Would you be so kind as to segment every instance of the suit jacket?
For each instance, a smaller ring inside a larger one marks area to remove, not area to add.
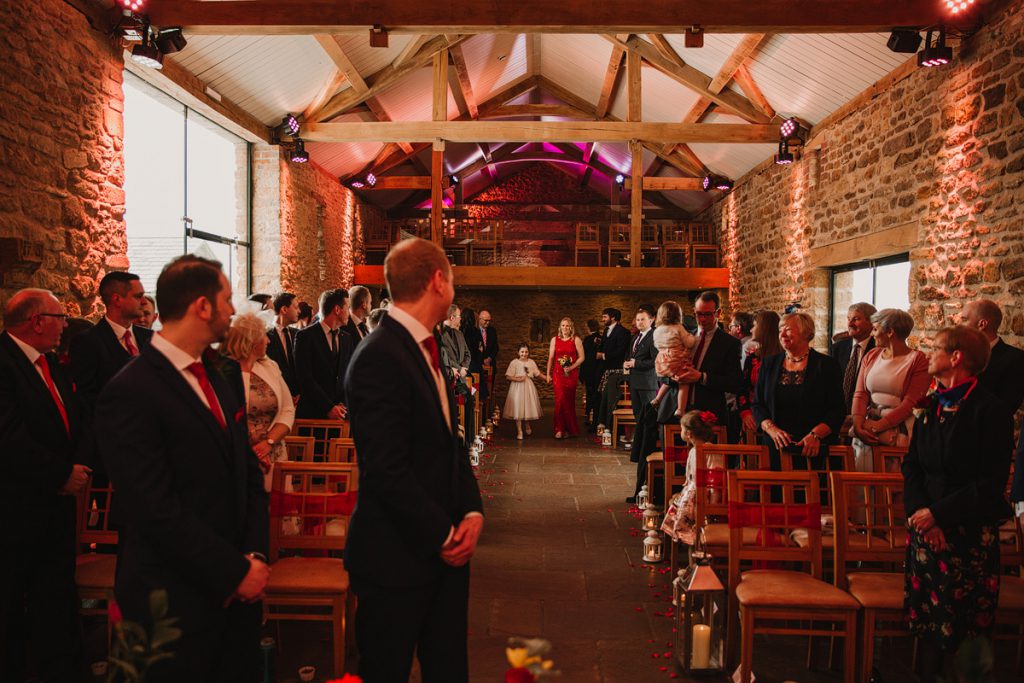
[[[71,473],[73,464],[86,464],[93,461],[94,442],[87,432],[88,424],[83,418],[76,392],[51,353],[46,356],[53,380],[63,400],[71,434],[66,429],[58,408],[38,372],[8,333],[4,331],[0,335],[0,444],[0,460],[4,473],[0,480],[0,518],[7,520],[8,540],[31,537],[44,529],[53,529],[47,523],[57,516],[56,523],[73,534],[75,497],[57,495]]]
[[[805,372],[804,382],[801,386],[800,411],[796,415],[784,414],[779,410],[776,401],[776,390],[783,367],[785,353],[777,354],[762,359],[752,406],[753,416],[758,425],[766,419],[770,419],[782,429],[789,432],[795,440],[802,439],[814,426],[823,423],[829,426],[832,434],[821,443],[823,447],[835,441],[846,415],[846,408],[842,388],[842,374],[835,359],[810,349]]]
[[[740,363],[740,341],[719,328],[714,335],[703,353],[704,357],[698,369],[707,374],[707,384],[695,383],[690,385],[690,389],[693,394],[693,405],[696,409],[715,413],[721,425],[727,424],[729,410],[726,401],[725,393],[737,394],[741,390],[743,375]]]
[[[268,343],[266,355],[277,363],[283,377],[290,391],[294,395],[299,394],[295,366],[295,357],[294,353],[297,330],[290,327],[284,328],[285,336],[288,344],[287,355],[276,327],[273,327],[267,331]]]
[[[151,346],[104,387],[97,404],[96,416],[101,454],[115,490],[121,525],[116,594],[127,618],[138,619],[148,615],[148,593],[157,586],[167,589],[171,614],[190,624],[216,618],[248,570],[247,552],[267,553],[269,518],[263,475],[250,449],[245,410],[228,381],[212,365],[207,364],[209,377],[228,426],[222,430],[210,410],[162,352]]]
[[[350,317],[347,324],[341,328],[349,335],[353,341],[354,345],[357,345],[365,335],[361,333],[353,318]],[[363,324],[365,330],[365,320]],[[366,333],[368,335],[368,328]]]
[[[973,526],[997,523],[1010,517],[1011,511],[1004,494],[1008,476],[1013,435],[1011,415],[1003,408],[1003,401],[980,384],[961,403],[954,417],[942,423],[936,415],[938,400],[933,396],[930,406],[916,421],[907,454],[901,464],[905,483],[904,504],[908,516],[925,506],[930,509],[938,525],[946,530],[955,525]]]
[[[604,336],[603,349],[605,356],[603,370],[614,370],[621,369],[623,363],[626,359],[630,351],[632,341],[632,337],[628,329],[624,328],[621,323],[617,323],[610,333]]]
[[[596,371],[600,363],[595,356],[603,347],[604,338],[599,332],[591,333],[584,337],[582,341],[584,352],[584,361],[580,368],[580,377],[585,382],[596,382]]]
[[[385,586],[413,586],[435,582],[447,571],[455,571],[440,559],[440,550],[453,526],[457,525],[469,511],[482,511],[481,495],[465,449],[458,442],[453,414],[444,415],[431,371],[419,347],[401,324],[386,316],[376,330],[356,349],[346,377],[349,412],[359,465],[359,499],[351,520],[345,551],[345,564],[354,582],[366,581]],[[454,409],[456,401],[449,390],[448,403]]]
[[[442,345],[440,349],[442,360],[442,365],[448,370],[456,367],[469,369],[471,364],[471,353],[465,337],[460,330],[442,325],[440,328]]]
[[[838,362],[840,370],[840,377],[844,376],[852,355],[854,341],[852,337],[847,337],[835,343],[832,350],[832,356]],[[876,347],[874,337],[869,337],[864,353],[861,357],[862,361],[866,353]]]
[[[97,397],[107,382],[123,368],[132,358],[122,345],[105,317],[94,326],[73,339],[69,351],[72,375],[78,392],[86,409],[91,415]],[[153,334],[151,330],[137,325],[132,328],[140,352],[148,346]]]
[[[340,353],[337,359],[333,356],[321,325],[315,324],[298,331],[295,342],[295,362],[298,393],[300,397],[296,413],[298,419],[325,419],[328,413],[336,404],[345,403],[344,378],[354,345],[352,338],[342,330],[339,334]]]
[[[653,342],[654,332],[652,327],[640,341],[634,352],[631,348],[629,358],[636,361],[627,378],[630,389],[645,391],[657,391],[657,379],[654,367],[654,362],[658,352]]]
[[[1007,409],[1011,414],[1016,413],[1024,399],[1024,351],[999,339],[992,348],[989,363],[983,372],[978,375],[979,383],[1004,402]]]
[[[489,359],[493,368],[496,363],[499,350],[498,339],[498,334],[495,327],[491,326],[487,328],[487,338],[486,343],[483,343],[482,354],[482,359]],[[482,343],[483,337],[479,328],[475,328],[476,334],[479,335]]]

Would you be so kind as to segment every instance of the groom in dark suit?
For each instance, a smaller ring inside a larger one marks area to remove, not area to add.
[[[26,289],[13,295],[4,307],[4,329],[0,336],[0,460],[4,472],[0,482],[0,519],[4,520],[4,558],[0,565],[0,661],[5,681],[24,681],[29,654],[35,659],[35,673],[46,683],[86,681],[75,578],[75,497],[87,483],[94,441],[83,433],[85,429],[72,383],[65,379],[52,353],[67,323],[61,304],[48,290]]]
[[[263,475],[249,445],[245,406],[236,400],[234,388],[204,356],[210,344],[220,340],[229,327],[232,314],[231,290],[219,263],[187,254],[164,267],[157,283],[157,299],[163,327],[140,356],[109,382],[99,397],[96,416],[101,454],[119,501],[122,524],[115,593],[125,618],[145,625],[149,622],[149,596],[154,589],[167,590],[170,618],[176,618],[183,636],[168,647],[174,656],[153,665],[146,676],[149,682],[226,681],[249,683],[258,677],[260,601],[267,584],[268,502]]]
[[[296,375],[300,397],[296,414],[299,419],[322,419],[341,420],[347,416],[344,385],[344,376],[356,342],[342,329],[349,321],[349,303],[347,290],[343,289],[324,290],[320,297],[320,321],[299,331],[295,340],[295,359]]]
[[[275,325],[267,331],[268,343],[266,356],[276,362],[287,385],[294,397],[299,395],[298,385],[295,374],[294,342],[297,330],[290,326],[298,321],[298,305],[295,294],[289,292],[285,292],[277,295],[273,300],[273,309],[275,313]]]
[[[359,469],[359,494],[345,549],[345,562],[358,603],[355,630],[360,657],[359,674],[369,683],[404,683],[409,677],[415,651],[424,683],[466,683],[468,679],[467,629],[468,625],[469,563],[483,527],[481,496],[465,450],[457,440],[454,400],[440,363],[435,326],[445,318],[454,296],[452,270],[443,251],[435,243],[410,238],[393,247],[383,266],[393,302],[378,328],[357,347],[345,380]]]

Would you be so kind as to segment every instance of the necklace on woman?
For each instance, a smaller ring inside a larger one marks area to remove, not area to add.
[[[806,360],[809,354],[807,352],[801,356],[794,356],[787,353],[786,356],[786,360],[791,363],[800,363]]]

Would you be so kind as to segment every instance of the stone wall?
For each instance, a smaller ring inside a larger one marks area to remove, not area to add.
[[[17,289],[31,285],[50,289],[66,303],[69,313],[82,316],[95,313],[98,278],[108,270],[128,268],[123,216],[124,200],[122,61],[119,52],[102,32],[94,30],[84,16],[62,0],[41,0],[32,4],[30,18],[23,3],[0,2],[0,117],[4,121],[0,129],[0,306]]]
[[[821,151],[809,153],[793,167],[760,167],[739,181],[735,190],[713,208],[727,265],[731,271],[731,299],[737,307],[781,309],[788,301],[803,300],[824,327],[827,314],[828,278],[814,254],[852,239],[855,246],[904,225],[917,233],[909,251],[913,273],[908,284],[912,313],[925,343],[939,328],[957,322],[964,303],[978,297],[993,297],[1004,309],[1003,335],[1020,346],[1024,340],[1024,227],[1021,223],[1024,200],[1024,2],[1017,0],[961,47],[951,66],[935,69],[917,69],[826,130]],[[849,263],[862,259],[853,250]],[[890,253],[909,250],[897,245]]]

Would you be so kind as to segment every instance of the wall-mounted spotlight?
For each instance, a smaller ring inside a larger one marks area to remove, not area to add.
[[[366,184],[370,187],[374,187],[377,182],[377,178],[372,172],[367,174],[366,179]]]
[[[806,129],[796,117],[787,117],[780,126],[780,140],[786,141],[796,144],[802,144],[805,137]]]
[[[460,178],[454,174],[448,175],[449,185],[453,187],[460,183]]]
[[[124,10],[128,10],[132,12],[140,12],[144,4],[144,0],[120,0],[120,4]]]
[[[957,14],[966,10],[974,5],[974,0],[945,0],[945,8],[952,14]]]
[[[794,163],[795,159],[795,155],[790,150],[788,141],[784,140],[780,140],[779,144],[778,151],[774,158],[775,163],[779,165],[788,165]]]
[[[614,179],[615,183],[621,191],[624,188],[625,178],[623,174],[617,174]]]
[[[148,22],[145,23],[141,32],[142,40],[140,44],[133,46],[131,54],[132,61],[144,67],[156,69],[162,69],[163,55],[159,49],[154,43],[151,36],[151,28]]]
[[[358,180],[354,180],[350,182],[350,186],[354,189],[361,189],[365,187],[364,183]]]
[[[281,124],[278,127],[278,134],[281,136],[295,137],[299,135],[300,129],[300,123],[296,117],[292,114],[288,114],[283,117]]]
[[[704,177],[702,184],[704,191],[708,191],[715,189],[724,192],[731,190],[733,186],[733,181],[723,176],[713,175],[709,175]]]
[[[919,67],[931,67],[944,66],[952,61],[953,53],[952,47],[946,46],[945,41],[945,26],[940,24],[938,28],[938,36],[933,45],[933,35],[936,29],[930,28],[927,32],[924,48],[918,53],[917,60]]]
[[[897,53],[905,53],[909,54],[916,53],[921,45],[922,39],[918,31],[914,29],[893,29],[887,42],[888,49]]]
[[[293,142],[293,146],[290,152],[290,161],[294,163],[305,163],[309,161],[309,156],[304,147],[304,143],[301,138],[295,138]]]
[[[161,29],[158,33],[155,40],[157,46],[161,53],[165,54],[172,54],[180,51],[186,47],[187,41],[183,34],[181,27],[170,27],[172,28]]]

